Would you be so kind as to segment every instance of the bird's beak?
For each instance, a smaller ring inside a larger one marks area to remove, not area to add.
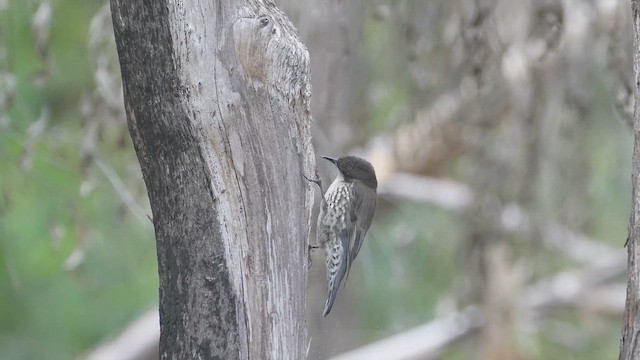
[[[334,164],[336,164],[337,160],[337,159],[326,156],[323,156],[321,157],[333,163]]]

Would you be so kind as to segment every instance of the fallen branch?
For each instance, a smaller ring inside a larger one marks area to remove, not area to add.
[[[469,306],[465,310],[450,314],[423,325],[346,353],[336,356],[331,360],[385,360],[436,359],[447,346],[481,327],[484,322],[481,311],[475,306]]]
[[[158,308],[149,310],[125,328],[117,338],[94,349],[83,359],[88,360],[109,360],[113,359],[126,360],[134,360],[155,359],[159,359],[158,346],[160,334],[159,317]]]
[[[621,284],[606,285],[609,281],[624,274],[626,266],[624,260],[626,256],[622,250],[617,254],[604,259],[598,264],[583,269],[563,272],[529,286],[524,291],[517,304],[522,305],[522,313],[531,315],[534,322],[563,306],[574,306],[585,310],[620,314],[624,311],[625,293],[625,285]],[[428,323],[334,357],[332,360],[388,360],[437,359],[447,347],[478,330],[485,324],[483,309],[475,304],[461,311],[452,313]]]

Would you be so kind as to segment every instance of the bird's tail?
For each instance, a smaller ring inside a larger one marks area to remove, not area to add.
[[[337,294],[339,287],[339,285],[335,285],[330,289],[329,290],[327,299],[325,303],[324,311],[323,312],[323,316],[327,316],[331,310]]]
[[[333,252],[333,254],[340,254],[334,258],[328,260],[328,262],[332,261],[337,263],[335,267],[331,266],[327,264],[328,295],[323,312],[323,316],[327,316],[331,310],[339,289],[341,283],[347,272],[349,261],[349,239],[348,234],[346,231],[338,236],[341,246],[341,251],[337,252]]]

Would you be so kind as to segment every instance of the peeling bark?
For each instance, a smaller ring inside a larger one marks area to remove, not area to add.
[[[313,189],[301,176],[314,174],[315,164],[310,136],[310,91],[308,54],[287,17],[268,0],[228,1],[135,1],[111,0],[111,9],[121,67],[129,128],[147,186],[156,234],[160,285],[161,359],[303,359],[306,355],[305,299],[307,276],[307,249]]]

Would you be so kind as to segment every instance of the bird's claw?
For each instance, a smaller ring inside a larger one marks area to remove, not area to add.
[[[307,181],[312,182],[318,185],[322,191],[322,183],[316,172],[316,176],[315,179],[310,178],[303,174],[302,175]]]
[[[315,178],[315,179],[310,178],[303,174],[302,175],[307,181],[315,183],[319,188],[321,193],[320,193],[322,200],[323,206],[326,206],[326,201],[324,198],[324,192],[325,194],[323,187],[322,182],[316,171]]]
[[[316,245],[310,245],[309,243],[308,248],[308,259],[307,270],[309,270],[311,268],[312,264],[312,257],[311,255],[313,250],[320,248],[320,246]]]

